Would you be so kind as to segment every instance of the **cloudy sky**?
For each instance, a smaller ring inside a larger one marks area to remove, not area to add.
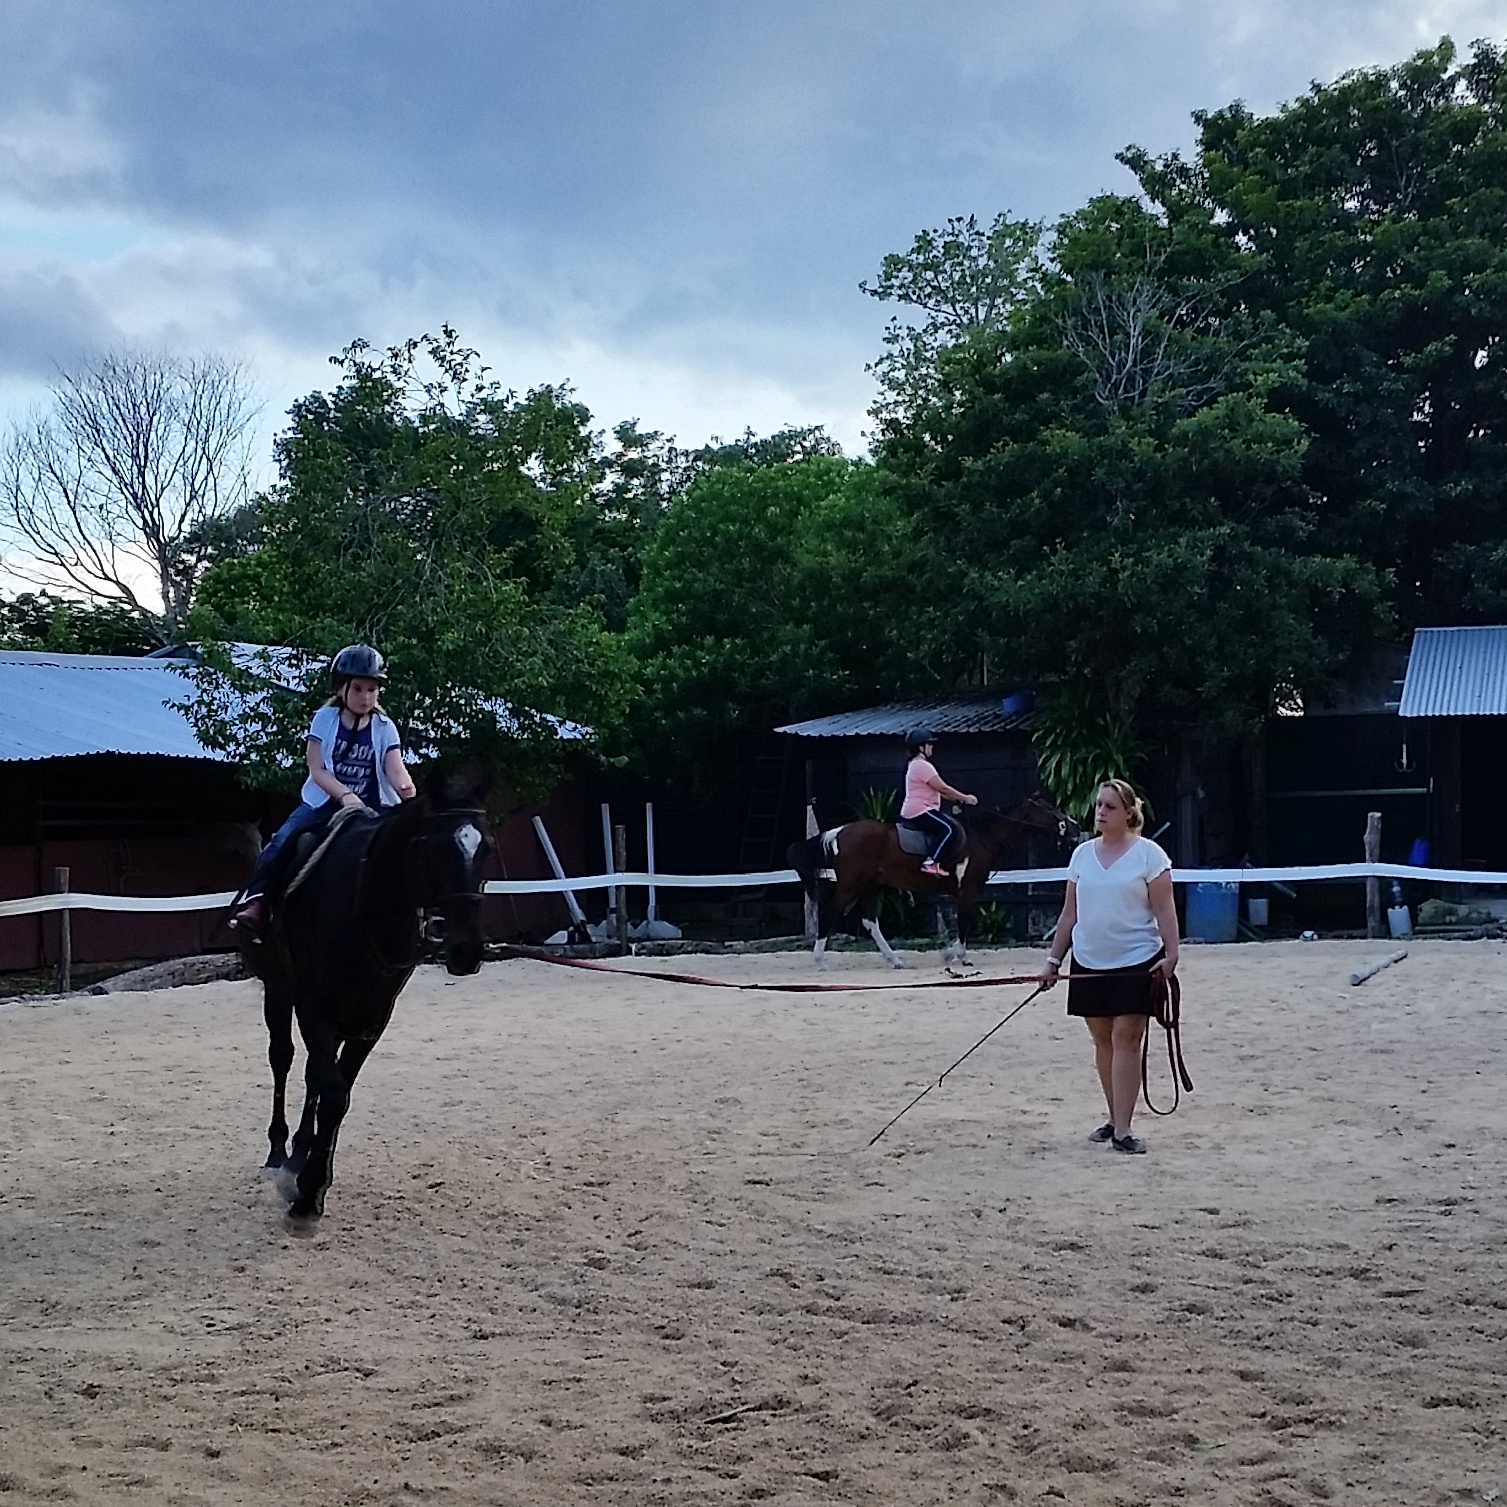
[[[54,369],[93,348],[134,344],[241,356],[256,374],[271,427],[292,397],[331,380],[325,358],[357,335],[384,344],[452,321],[510,386],[569,380],[603,426],[631,416],[690,442],[793,423],[823,423],[851,449],[860,449],[884,309],[857,291],[884,255],[951,214],[1055,216],[1097,191],[1130,187],[1112,154],[1130,141],[1161,151],[1191,142],[1190,112],[1241,98],[1264,110],[1347,68],[1394,61],[1442,36],[1507,39],[1507,0],[743,0],[5,0],[0,9],[0,418],[34,403]]]

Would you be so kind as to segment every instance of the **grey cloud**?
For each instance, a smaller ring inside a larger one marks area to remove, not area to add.
[[[60,368],[88,353],[109,346],[117,336],[106,313],[75,276],[64,273],[0,270],[0,376],[50,381]]]
[[[1422,43],[1415,0],[1140,0],[823,0],[646,0],[477,5],[474,0],[260,0],[254,5],[181,0],[7,0],[0,21],[0,192],[69,208],[105,206],[192,246],[197,236],[246,247],[246,256],[182,269],[184,327],[260,338],[296,350],[335,347],[359,332],[382,340],[474,310],[485,327],[525,338],[532,348],[586,339],[628,358],[632,351],[819,388],[834,380],[821,362],[852,362],[855,390],[884,314],[856,291],[884,254],[949,214],[1000,210],[1051,218],[1097,191],[1132,187],[1112,153],[1133,140],[1159,152],[1192,141],[1189,111],[1242,97],[1264,109],[1349,65],[1398,58]],[[1466,39],[1504,26],[1494,0],[1435,0],[1427,20]],[[120,260],[107,305],[136,278],[142,295],[172,300],[170,261],[155,253]],[[222,307],[193,291],[218,277]]]

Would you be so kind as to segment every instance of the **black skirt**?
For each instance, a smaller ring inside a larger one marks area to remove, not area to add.
[[[1164,948],[1143,962],[1118,969],[1099,970],[1089,969],[1073,959],[1068,989],[1067,1012],[1070,1017],[1106,1017],[1150,1014],[1150,969],[1165,957]]]

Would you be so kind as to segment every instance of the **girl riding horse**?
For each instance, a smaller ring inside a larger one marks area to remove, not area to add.
[[[977,796],[956,790],[945,782],[931,762],[936,737],[929,727],[919,726],[906,733],[906,745],[909,758],[905,774],[904,799],[899,815],[901,821],[930,832],[936,845],[921,866],[922,873],[932,877],[942,878],[949,877],[942,863],[945,850],[963,835],[957,824],[941,807],[944,799],[970,806],[977,806]]]

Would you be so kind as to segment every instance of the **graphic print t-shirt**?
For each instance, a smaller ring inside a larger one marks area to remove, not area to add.
[[[373,743],[371,721],[359,730],[348,730],[342,721],[339,725],[332,760],[334,774],[369,807],[379,807],[380,796]]]

